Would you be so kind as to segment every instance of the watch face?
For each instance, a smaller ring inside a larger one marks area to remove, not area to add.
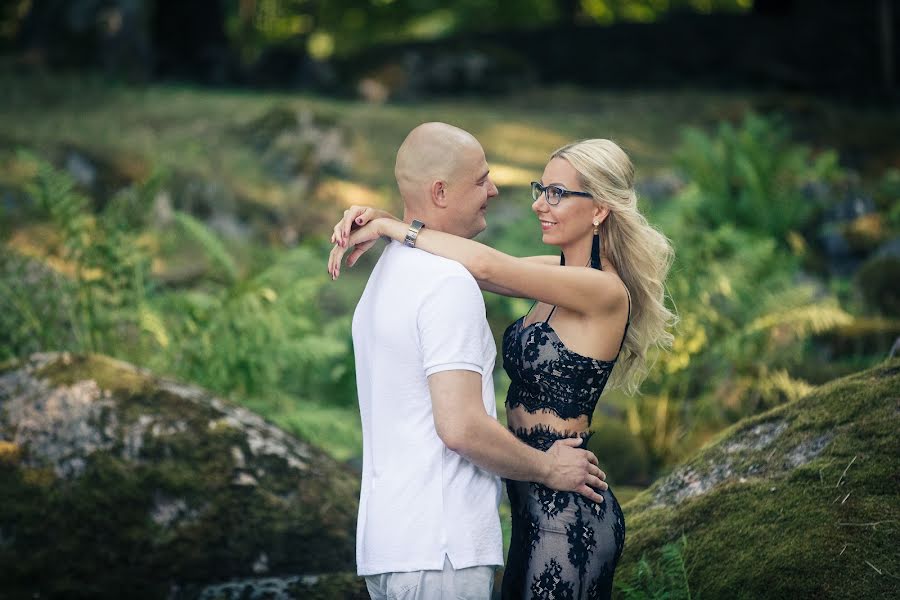
[[[420,229],[424,227],[424,223],[418,220],[413,220],[409,228],[404,241],[405,245],[411,247],[415,247],[415,242]]]

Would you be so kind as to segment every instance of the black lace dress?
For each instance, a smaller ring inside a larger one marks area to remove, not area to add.
[[[611,488],[602,492],[604,502],[596,503],[577,493],[556,491],[538,483],[507,480],[506,484],[512,512],[511,544],[502,585],[502,598],[507,599],[605,599],[611,596],[614,571],[624,548],[625,526],[623,514]],[[572,352],[563,344],[550,324],[550,312],[546,320],[524,325],[525,315],[508,327],[503,336],[503,364],[511,382],[506,402],[507,411],[520,406],[528,413],[548,412],[562,419],[572,419],[587,416],[589,427],[592,414],[616,361],[602,361]],[[543,423],[529,428],[511,429],[519,438],[533,447],[546,451],[558,438],[579,436],[585,439],[581,447],[586,447],[590,433],[555,429]],[[631,308],[629,299],[629,325]]]

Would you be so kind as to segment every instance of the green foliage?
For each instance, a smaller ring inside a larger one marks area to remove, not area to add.
[[[280,390],[306,398],[317,396],[334,383],[343,381],[347,366],[343,359],[349,352],[349,318],[331,320],[323,325],[316,300],[328,279],[326,275],[307,275],[319,271],[320,258],[309,249],[301,247],[286,252],[264,271],[216,293],[195,292],[174,295],[166,299],[164,313],[184,316],[180,324],[174,316],[178,329],[173,366],[181,376],[221,392],[252,396],[268,394]]]
[[[808,148],[792,142],[789,129],[783,119],[748,114],[738,128],[726,122],[720,123],[714,137],[694,127],[684,130],[682,146],[677,154],[679,164],[698,190],[699,200],[694,209],[702,225],[711,226],[730,223],[740,228],[771,236],[784,243],[788,232],[796,229],[818,208],[804,193],[804,184],[835,178],[838,173],[836,152],[825,152],[814,158]]]
[[[690,185],[671,203],[664,206],[655,217],[676,248],[676,260],[667,282],[669,297],[680,318],[671,352],[659,353],[643,389],[647,396],[626,401],[629,429],[645,443],[653,469],[666,465],[704,442],[709,434],[726,424],[806,394],[811,385],[790,373],[820,359],[810,345],[811,338],[854,322],[835,294],[799,271],[806,245],[795,231],[804,228],[816,209],[804,195],[803,186],[827,181],[838,173],[833,151],[811,161],[809,150],[793,143],[783,122],[749,115],[738,128],[722,123],[713,137],[692,128],[686,131],[678,159],[691,179]]]
[[[239,273],[235,262],[217,236],[202,222],[186,213],[176,211],[173,216],[175,221],[186,235],[200,246],[222,275],[226,283],[233,283],[238,277]]]
[[[228,17],[226,28],[231,39],[242,51],[244,59],[250,61],[258,57],[265,47],[272,45],[306,43],[312,53],[321,57],[355,51],[377,43],[415,39],[429,39],[472,30],[481,31],[502,28],[532,28],[562,23],[590,24],[623,21],[651,22],[672,11],[746,11],[750,6],[748,0],[670,0],[664,3],[654,0],[583,0],[563,3],[553,0],[457,0],[450,3],[437,0],[373,0],[366,2],[346,0],[312,3],[302,0],[258,0],[249,5],[235,3]]]
[[[900,317],[900,294],[897,283],[900,279],[900,257],[886,255],[874,257],[866,262],[860,269],[857,275],[859,286],[867,302],[877,311],[887,316]]]
[[[875,191],[875,199],[880,209],[886,211],[889,216],[889,222],[894,228],[900,230],[900,169],[894,168],[888,168],[881,178]]]
[[[138,234],[147,201],[159,180],[153,176],[142,186],[124,191],[112,198],[100,214],[93,214],[88,198],[77,192],[72,178],[46,162],[24,152],[19,158],[33,164],[35,174],[26,187],[38,210],[59,234],[59,241],[49,249],[61,262],[60,269],[71,277],[64,279],[22,257],[5,257],[3,262],[7,275],[0,283],[4,319],[20,323],[0,336],[0,356],[17,355],[30,345],[29,338],[49,342],[47,349],[63,349],[81,352],[109,352],[125,338],[136,335],[139,325],[134,308],[143,306],[150,291],[149,270],[151,257],[138,241]],[[16,277],[30,270],[35,276],[23,280]],[[60,297],[55,301],[51,300],[47,287]],[[33,290],[39,302],[32,302]]]
[[[808,341],[812,336],[852,322],[852,318],[820,285],[797,279],[797,258],[781,250],[772,239],[725,224],[713,230],[698,229],[680,214],[665,216],[663,228],[673,239],[677,258],[667,285],[680,318],[671,352],[660,353],[643,388],[649,397],[629,401],[630,428],[644,439],[655,467],[666,464],[701,442],[706,428],[712,429],[798,396],[808,389],[804,381],[791,378],[789,372],[810,358]]]
[[[75,285],[68,279],[52,270],[40,261],[8,252],[0,252],[0,361],[38,351],[57,348],[78,348],[81,331],[72,326],[75,314],[73,301],[76,297]]]
[[[600,424],[594,427],[594,433],[589,442],[588,449],[598,457],[602,468],[608,469],[608,480],[617,490],[620,484],[639,484],[646,485],[649,481],[649,463],[646,449],[639,439],[631,433],[626,425],[617,421],[607,418],[602,420]]]
[[[664,545],[659,552],[659,557],[655,564],[647,560],[646,556],[641,556],[631,580],[626,582],[616,581],[616,587],[625,600],[688,600],[700,598],[698,594],[692,595],[689,587],[684,556],[684,551],[687,546],[687,539],[683,534],[678,541]]]
[[[268,266],[247,277],[229,249],[214,231],[190,215],[178,212],[173,216],[181,237],[207,257],[209,266],[196,286],[189,289],[157,288],[150,271],[151,260],[159,257],[152,242],[160,233],[149,220],[149,208],[165,178],[159,173],[113,197],[99,214],[93,213],[91,201],[77,191],[71,177],[41,159],[23,153],[22,160],[33,166],[34,175],[26,188],[38,208],[34,217],[49,225],[49,256],[43,260],[14,252],[0,253],[0,360],[46,350],[104,353],[203,385],[226,396],[245,398],[258,411],[297,433],[325,440],[339,432],[347,442],[326,444],[338,454],[360,447],[355,425],[346,431],[345,406],[355,398],[355,376],[348,315],[325,318],[320,309],[320,296],[328,280],[320,264],[325,249],[300,247],[280,254],[263,253]],[[313,403],[310,408],[338,421],[331,430],[324,421],[304,426],[295,418],[297,399]],[[323,400],[331,408],[312,406]]]

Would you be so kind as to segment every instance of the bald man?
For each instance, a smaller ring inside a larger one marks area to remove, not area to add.
[[[408,134],[397,154],[395,174],[404,205],[404,221],[411,224],[405,244],[390,242],[375,266],[353,316],[352,328],[363,439],[363,468],[357,531],[357,570],[365,578],[372,598],[432,599],[437,598],[490,599],[496,567],[503,564],[501,531],[498,513],[500,478],[541,482],[554,489],[578,491],[596,458],[572,440],[560,440],[546,453],[524,444],[496,420],[493,374],[496,351],[479,285],[459,263],[414,249],[415,236],[422,226],[470,238],[485,230],[487,203],[499,193],[491,178],[483,149],[474,137],[464,130],[442,123],[424,123]],[[353,209],[335,229],[334,242],[346,241],[350,225],[363,211]],[[348,257],[352,260],[366,249],[359,247]]]

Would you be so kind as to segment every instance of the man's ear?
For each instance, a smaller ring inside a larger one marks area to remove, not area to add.
[[[447,193],[446,182],[439,180],[435,180],[431,186],[431,198],[433,203],[440,208],[447,208]]]

